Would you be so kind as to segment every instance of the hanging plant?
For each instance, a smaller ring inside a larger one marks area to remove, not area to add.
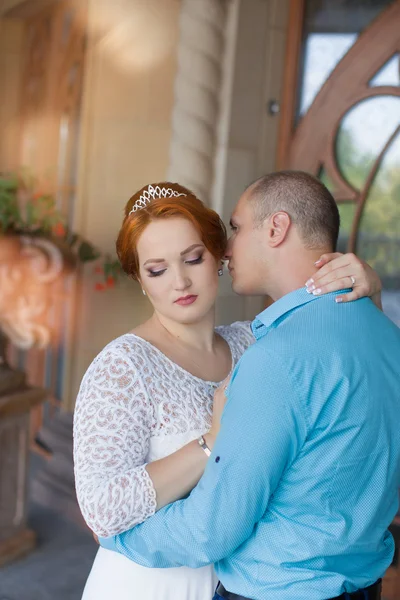
[[[102,282],[96,283],[95,288],[100,291],[113,287],[123,273],[119,261],[106,254],[102,254],[93,244],[69,228],[63,215],[57,208],[54,196],[48,193],[34,192],[34,183],[32,178],[24,177],[14,174],[0,176],[0,235],[7,235],[41,237],[50,239],[61,251],[67,265],[73,266],[98,260],[102,261],[96,266],[95,272],[102,275]]]

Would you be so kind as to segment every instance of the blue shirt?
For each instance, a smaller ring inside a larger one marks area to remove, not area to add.
[[[334,303],[334,294],[314,298],[301,288],[283,297],[259,315],[252,325],[257,342],[247,350],[234,371],[221,424],[221,429],[202,479],[187,499],[173,503],[130,531],[101,541],[104,547],[118,551],[137,563],[149,567],[202,566],[214,562],[218,576],[227,590],[255,600],[279,599],[320,600],[370,585],[383,575],[393,558],[394,542],[387,528],[397,511],[400,479],[400,330],[366,298],[341,305]]]

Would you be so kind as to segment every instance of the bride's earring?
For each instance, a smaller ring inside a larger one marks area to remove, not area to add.
[[[218,268],[218,275],[219,277],[223,276],[223,269],[222,266],[219,270]]]
[[[146,295],[146,293],[144,289],[142,287],[142,292],[145,297]]]

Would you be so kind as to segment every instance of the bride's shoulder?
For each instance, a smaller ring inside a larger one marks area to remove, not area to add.
[[[115,363],[125,363],[128,368],[135,370],[139,368],[146,360],[146,356],[147,352],[146,348],[145,341],[139,337],[131,333],[127,333],[120,336],[109,342],[97,355],[93,360],[88,369],[88,372],[103,367],[109,366]]]
[[[255,339],[251,329],[251,321],[238,321],[228,325],[217,327],[217,331],[224,337],[229,340],[237,343],[244,349],[254,343]]]

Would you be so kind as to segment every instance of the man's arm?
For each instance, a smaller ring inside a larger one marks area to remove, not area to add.
[[[199,483],[188,498],[169,505],[144,522],[129,531],[110,538],[100,540],[102,546],[119,552],[143,566],[163,568],[181,566],[199,567],[215,562],[229,555],[250,536],[255,525],[266,511],[269,500],[286,468],[297,454],[306,436],[306,428],[304,416],[296,390],[290,379],[289,371],[276,356],[256,344],[245,353],[233,376],[219,434],[204,474]]]

